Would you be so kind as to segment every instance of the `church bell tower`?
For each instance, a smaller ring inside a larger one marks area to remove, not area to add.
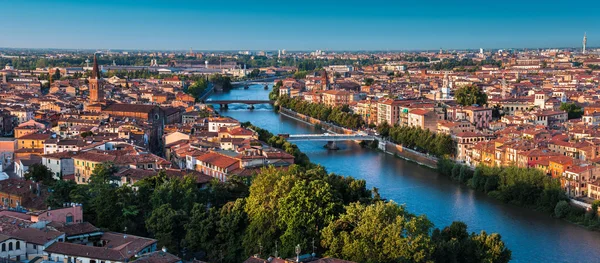
[[[93,66],[92,73],[88,80],[89,84],[89,103],[92,104],[99,103],[103,101],[104,100],[104,96],[102,88],[102,82],[100,79],[100,72],[98,66],[96,55],[94,54],[93,62]]]

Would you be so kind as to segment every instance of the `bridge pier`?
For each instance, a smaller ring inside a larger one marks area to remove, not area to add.
[[[250,104],[249,107],[250,110],[253,110],[255,108],[254,105],[255,104]]]
[[[339,146],[338,148],[335,141],[328,141],[326,145],[323,147],[326,148],[329,150],[339,150]]]
[[[220,108],[223,109],[228,109],[228,104],[220,104]]]

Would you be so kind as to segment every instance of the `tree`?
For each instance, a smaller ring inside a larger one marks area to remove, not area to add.
[[[202,204],[196,203],[190,213],[190,220],[185,226],[186,235],[185,236],[185,241],[188,248],[192,249],[192,251],[203,251],[207,253],[209,257],[214,260],[214,253],[219,251],[219,247],[216,241],[214,240],[217,233],[218,213],[218,208],[208,208]]]
[[[197,100],[204,94],[204,92],[208,87],[208,83],[205,78],[200,78],[199,80],[195,82],[187,88],[186,93],[192,96]]]
[[[95,166],[90,177],[90,183],[89,181],[90,186],[102,185],[109,184],[114,179],[114,175],[117,171],[117,169],[112,162],[104,162],[106,163],[102,163]]]
[[[233,88],[233,87],[231,83],[231,79],[230,77],[219,74],[215,74],[210,76],[209,81],[213,83],[216,86],[221,88],[222,90],[227,91]]]
[[[370,86],[374,83],[374,79],[372,78],[365,78],[364,81],[365,86]]]
[[[296,79],[302,79],[306,78],[306,77],[308,73],[308,71],[298,71],[294,73],[293,78]]]
[[[322,246],[328,250],[325,255],[358,262],[430,262],[434,249],[430,240],[429,232],[433,224],[423,216],[416,216],[407,212],[403,206],[399,206],[393,202],[377,202],[372,205],[366,205],[358,203],[353,203],[346,207],[346,212],[330,223],[322,232]]]
[[[153,210],[150,216],[146,221],[146,226],[149,232],[153,234],[158,241],[159,246],[164,246],[171,251],[179,252],[181,247],[181,242],[182,237],[185,237],[185,231],[184,226],[188,217],[180,211],[173,209],[170,204],[164,204]]]
[[[570,208],[568,202],[564,200],[561,201],[556,204],[556,206],[554,212],[555,217],[559,218],[563,218],[566,217],[569,212]]]
[[[483,105],[487,104],[487,96],[480,88],[475,85],[466,85],[456,90],[455,95],[456,100],[458,104],[465,106],[470,106],[474,104]]]
[[[52,79],[55,80],[60,80],[61,78],[61,74],[59,69],[57,68],[56,67],[54,74],[52,75]]]
[[[86,131],[88,132],[84,132],[80,133],[80,136],[83,138],[85,138],[89,136],[93,136],[94,135],[92,131]]]
[[[280,89],[283,85],[283,83],[280,79],[273,87],[272,91],[269,94],[269,99],[272,100],[277,100],[279,96]]]
[[[72,202],[71,197],[71,193],[77,186],[76,182],[69,180],[70,181],[57,180],[50,188],[50,194],[47,200],[46,199],[46,204],[51,207],[61,207],[65,203]]]
[[[434,261],[443,263],[458,262],[472,263],[483,262],[495,262],[500,263],[509,262],[511,258],[511,251],[506,248],[500,236],[496,234],[489,235],[483,231],[479,234],[471,233],[467,233],[467,225],[462,222],[453,222],[450,226],[446,227],[442,230],[437,229],[433,231],[432,239],[435,246]]]
[[[260,69],[253,69],[248,75],[249,78],[255,78],[259,76],[260,74]]]
[[[46,167],[45,165],[39,164],[34,164],[29,167],[28,171],[24,175],[26,180],[30,180],[41,183],[44,185],[49,186],[53,185],[56,181],[51,170]],[[61,175],[56,175],[59,176]]]
[[[584,112],[582,107],[572,102],[570,103],[562,103],[559,109],[568,113],[568,119],[576,119],[581,118],[582,115],[583,117]]]
[[[301,247],[309,248],[313,239],[318,245],[320,238],[318,230],[324,228],[334,217],[341,208],[341,204],[340,200],[336,200],[332,193],[333,191],[328,183],[320,180],[297,180],[287,197],[280,199],[279,203],[280,209],[278,221],[278,225],[283,232],[280,238],[281,242],[281,254],[293,254],[295,246],[300,243]]]

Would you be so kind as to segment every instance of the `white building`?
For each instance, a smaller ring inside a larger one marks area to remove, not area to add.
[[[236,127],[240,125],[240,123],[236,120],[229,118],[210,118],[208,122],[209,126],[208,131],[211,132],[218,132],[221,127]]]
[[[0,258],[14,260],[18,261],[26,259],[26,246],[25,241],[17,238],[8,236],[6,235],[0,234]]]
[[[62,176],[75,174],[74,162],[72,158],[74,154],[70,152],[57,152],[59,153],[47,154],[42,156],[42,164],[46,166],[51,170],[55,179],[61,180]]]
[[[26,257],[28,258],[32,256],[40,256],[44,255],[44,250],[51,245],[56,242],[63,242],[65,239],[65,233],[48,229],[42,230],[35,228],[24,228],[10,234],[11,236],[26,241],[25,249],[26,247]]]

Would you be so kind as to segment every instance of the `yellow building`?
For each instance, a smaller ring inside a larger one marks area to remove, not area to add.
[[[114,155],[103,154],[99,153],[87,152],[79,153],[73,156],[73,160],[75,171],[75,180],[77,184],[87,184],[90,178],[95,167],[105,162],[114,161],[115,157]]]
[[[549,159],[549,165],[548,170],[550,174],[553,178],[557,178],[561,177],[564,172],[573,165],[574,160],[570,157],[566,156],[559,155],[561,156],[556,156]]]
[[[29,134],[22,136],[17,139],[17,149],[43,149],[44,147],[44,142],[48,139],[50,138],[50,134],[46,134],[32,133],[34,134]]]

